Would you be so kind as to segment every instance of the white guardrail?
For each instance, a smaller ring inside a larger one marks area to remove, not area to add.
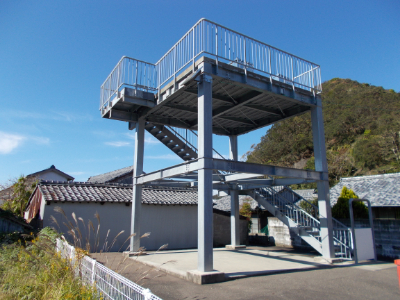
[[[131,299],[140,300],[160,300],[162,299],[151,293],[150,289],[146,289],[129,280],[87,256],[85,256],[77,260],[75,248],[64,241],[57,239],[57,251],[61,252],[61,256],[70,260],[75,269],[75,274],[81,278],[85,284],[94,285],[102,299],[122,299],[127,300]]]
[[[155,64],[149,63],[124,56],[118,63],[101,87],[101,98],[100,109],[108,105],[123,86],[129,86],[137,89],[156,92],[171,80],[175,80],[177,75],[189,66],[195,67],[195,60],[202,56],[213,57],[217,62],[219,61],[243,68],[245,72],[249,71],[263,75],[311,92],[320,93],[322,89],[320,66],[316,64],[281,50],[220,25],[205,19],[201,19]]]

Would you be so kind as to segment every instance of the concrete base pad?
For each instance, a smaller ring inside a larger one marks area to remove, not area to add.
[[[149,254],[146,252],[136,252],[124,251],[123,254],[125,256],[131,257],[136,256],[141,256]]]
[[[320,263],[326,263],[333,264],[342,263],[344,260],[341,258],[326,258],[322,256],[316,256],[315,258],[314,256],[314,261]]]
[[[191,271],[197,268],[198,255],[197,250],[193,249],[189,250],[165,250],[157,252],[148,252],[149,255],[141,256],[134,258],[136,261],[152,267],[155,269],[198,284],[203,284],[231,280],[248,277],[302,271],[323,268],[329,268],[337,266],[330,263],[325,260],[318,262],[313,261],[315,254],[311,255],[303,254],[298,254],[275,247],[249,247],[239,251],[234,251],[223,248],[215,248],[213,251],[213,268],[219,271],[202,273],[197,271]],[[340,266],[347,265],[351,262],[344,262],[337,265]]]
[[[237,250],[246,249],[246,245],[227,245],[224,247],[228,250]]]
[[[215,271],[205,272],[201,272],[197,270],[192,270],[187,272],[187,280],[193,282],[197,284],[207,284],[221,282],[225,281],[225,275],[223,272]]]

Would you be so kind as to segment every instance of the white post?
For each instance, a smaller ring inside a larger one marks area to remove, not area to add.
[[[203,272],[213,271],[213,212],[212,189],[212,105],[212,77],[203,73],[201,80],[198,85],[198,160],[204,164],[198,172],[198,271]]]
[[[240,241],[239,218],[239,199],[237,190],[230,190],[231,202],[231,213],[230,217],[231,223],[231,245],[226,248],[234,249],[240,245]],[[238,151],[237,136],[229,136],[229,158],[234,161],[238,161]]]
[[[143,173],[143,167],[144,145],[144,128],[145,120],[139,120],[136,125],[135,140],[134,167],[133,165],[133,190],[131,222],[131,234],[135,233],[136,235],[131,237],[130,242],[130,252],[137,252],[140,247],[140,224],[141,208],[142,186],[141,184],[136,184],[137,177]]]
[[[311,108],[311,113],[312,129],[314,149],[315,165],[315,171],[324,172],[324,180],[317,183],[318,195],[318,203],[320,219],[320,234],[322,242],[322,256],[329,259],[335,257],[333,241],[333,229],[331,211],[329,192],[328,169],[327,162],[323,119],[321,98],[316,96],[317,106]]]
[[[96,272],[95,268],[96,260],[92,259],[92,272],[91,281],[92,285],[95,284],[95,277],[96,279],[95,274],[95,270]]]

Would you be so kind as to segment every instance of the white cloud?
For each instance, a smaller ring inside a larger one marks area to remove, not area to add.
[[[150,133],[146,132],[145,133],[145,143],[148,144],[157,144],[161,142],[152,136],[147,135]],[[135,140],[135,133],[132,133],[130,132],[125,134],[128,138]]]
[[[34,136],[26,136],[15,134],[11,134],[0,131],[0,154],[6,154],[10,153],[15,149],[22,145],[25,141],[28,141],[35,144],[42,145],[46,145],[50,144],[50,139],[46,137]]]
[[[146,137],[145,139],[145,143],[148,144],[156,144],[160,143],[160,141],[152,137]]]
[[[176,160],[181,160],[181,158],[179,158],[179,156],[171,154],[167,154],[163,155],[149,156],[145,156],[145,158],[152,159],[159,159]]]
[[[78,121],[90,121],[94,118],[88,114],[81,114],[73,112],[57,111],[49,111],[45,113],[32,112],[28,111],[14,110],[7,110],[0,112],[0,116],[5,117],[12,118],[35,119],[43,119],[48,120],[65,121],[69,122]]]
[[[26,138],[25,137],[20,135],[8,134],[4,132],[0,132],[0,153],[3,154],[7,154],[11,152],[16,148],[20,146]]]
[[[50,143],[50,139],[45,137],[39,137],[32,136],[28,137],[28,138],[37,144],[41,144],[48,145]]]
[[[119,147],[130,146],[131,144],[130,142],[122,141],[117,141],[113,142],[105,142],[105,144],[111,146],[115,147]]]

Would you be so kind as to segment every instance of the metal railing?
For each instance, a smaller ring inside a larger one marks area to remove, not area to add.
[[[188,146],[195,152],[198,153],[197,144],[198,140],[198,136],[196,132],[192,130],[188,129],[178,128],[174,127],[166,126],[172,133]],[[226,160],[226,158],[213,148],[213,154],[214,158],[222,159]]]
[[[301,208],[294,203],[287,199],[281,194],[276,190],[280,190],[275,187],[265,187],[258,190],[261,194],[263,196],[271,203],[275,206],[278,207],[281,212],[297,224],[301,226],[308,227],[319,230],[320,228],[320,222]]]
[[[270,76],[271,79],[279,80],[297,87],[318,93],[322,92],[322,84],[321,79],[320,66],[257,40],[205,19],[200,19],[156,64],[158,71],[158,86],[160,87],[176,76],[186,67],[191,64],[194,70],[195,65],[195,60],[203,54],[208,55],[219,61],[231,64],[243,68],[245,72],[250,71]]]
[[[320,230],[320,222],[315,215],[315,217],[309,214],[296,204],[299,197],[311,204],[315,209],[319,209],[317,207],[296,193],[292,191],[295,195],[290,194],[291,189],[286,186],[276,186],[274,187],[267,187],[256,190],[268,201],[280,210],[282,213],[293,221],[301,226],[308,227],[318,230]],[[332,217],[333,229],[333,237],[336,255],[347,260],[352,258],[353,246],[351,229]],[[317,239],[320,241],[320,237],[314,237]]]
[[[270,78],[311,92],[320,93],[322,89],[320,66],[316,64],[237,32],[218,24],[205,19],[201,19],[155,64],[145,62],[124,56],[104,82],[101,88],[101,100],[100,109],[109,103],[112,98],[123,85],[153,91],[158,91],[173,79],[175,83],[177,76],[187,68],[191,66],[195,71],[195,60],[202,56],[214,58],[216,63],[221,62],[227,63],[243,69],[246,75],[248,71],[266,76]]]
[[[123,56],[101,86],[100,105],[100,110],[109,105],[114,98],[118,97],[118,93],[125,87],[127,87],[148,92],[157,92],[156,70],[156,66],[153,64],[128,57]]]
[[[64,241],[57,239],[57,251],[60,251],[62,257],[70,260],[75,270],[75,274],[80,277],[85,284],[93,285],[99,294],[103,299],[123,299],[130,300],[128,299],[147,300],[160,300],[162,299],[151,293],[151,291],[142,287],[113,271],[87,256],[77,258],[75,248]]]

